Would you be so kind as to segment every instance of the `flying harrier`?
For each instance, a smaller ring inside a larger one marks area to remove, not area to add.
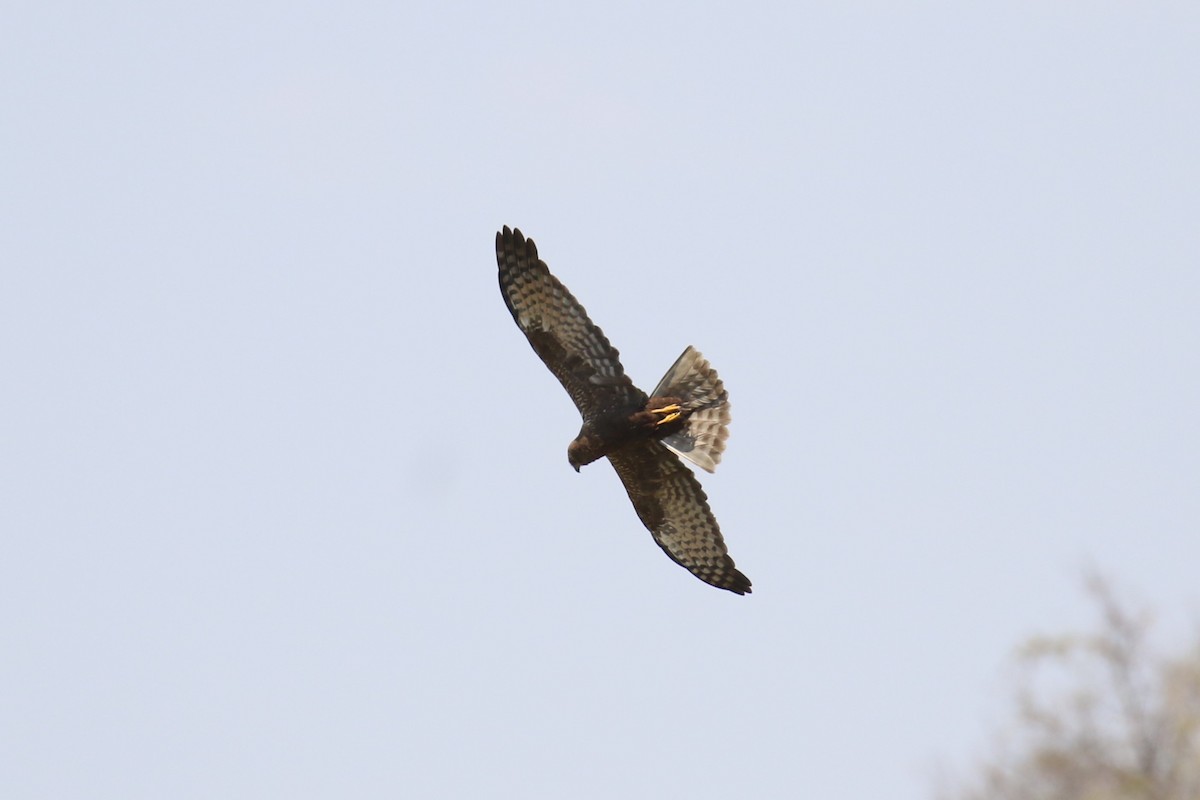
[[[668,556],[706,583],[739,594],[751,593],[751,581],[735,568],[701,486],[677,455],[712,473],[725,447],[730,411],[724,384],[700,353],[689,346],[664,376],[649,398],[625,374],[618,353],[579,303],[539,259],[535,242],[506,226],[495,237],[500,289],[511,314],[535,351],[568,392],[584,419],[579,435],[568,446],[568,460],[578,473],[580,467],[607,456],[620,478],[641,521]]]

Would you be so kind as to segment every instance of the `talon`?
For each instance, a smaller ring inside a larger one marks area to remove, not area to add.
[[[663,426],[679,419],[682,415],[684,410],[679,404],[672,403],[656,408],[648,408],[647,413],[661,418],[654,420],[655,427]]]

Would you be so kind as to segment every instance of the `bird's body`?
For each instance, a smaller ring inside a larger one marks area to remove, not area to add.
[[[497,234],[496,247],[501,292],[513,317],[538,355],[566,389],[584,418],[579,434],[568,446],[568,462],[576,469],[607,456],[626,489],[640,519],[668,555],[705,582],[742,595],[751,591],[751,582],[734,567],[704,493],[692,472],[683,465],[676,453],[708,471],[714,471],[724,449],[730,415],[727,393],[715,371],[699,353],[689,346],[649,395],[637,388],[625,374],[617,353],[583,308],[538,257],[535,243],[507,227]]]
[[[684,429],[690,412],[680,405],[682,399],[677,397],[652,397],[639,404],[615,409],[596,418],[585,421],[578,435],[568,448],[569,462],[577,468],[593,462],[638,439],[661,440]]]

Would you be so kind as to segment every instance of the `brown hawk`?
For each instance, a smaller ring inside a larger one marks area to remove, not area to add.
[[[676,454],[712,473],[724,450],[730,413],[727,394],[719,377],[700,353],[689,346],[664,376],[649,398],[625,374],[616,350],[578,302],[539,259],[535,242],[506,226],[495,237],[500,289],[512,316],[536,352],[569,393],[584,420],[579,434],[568,446],[568,461],[575,469],[606,456],[618,474],[642,522],[669,557],[706,583],[739,594],[751,593],[751,582],[735,567],[699,482]]]

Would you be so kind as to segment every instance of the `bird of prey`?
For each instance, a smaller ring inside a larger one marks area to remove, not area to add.
[[[728,397],[720,378],[701,354],[689,346],[665,375],[649,397],[625,375],[617,352],[579,303],[539,258],[535,242],[506,226],[495,236],[501,294],[513,317],[535,351],[568,392],[583,417],[580,433],[568,446],[568,461],[575,469],[607,456],[620,478],[640,519],[669,557],[706,583],[739,594],[751,593],[751,581],[735,567],[703,491],[691,470],[683,465],[679,456],[712,473],[724,452],[730,413]]]

